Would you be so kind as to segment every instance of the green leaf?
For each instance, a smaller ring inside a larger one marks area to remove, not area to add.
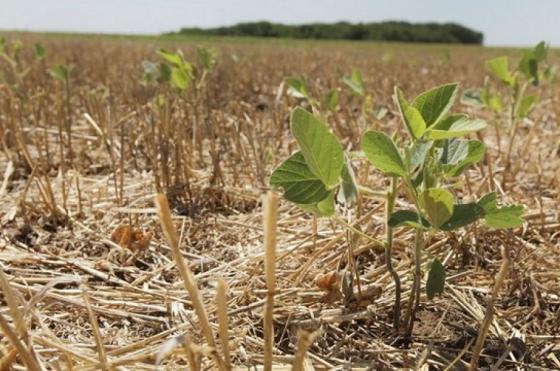
[[[37,59],[44,59],[45,55],[46,55],[46,51],[44,47],[41,43],[36,43],[35,46],[35,55]]]
[[[487,126],[484,120],[478,119],[469,119],[465,117],[461,117],[461,118],[452,123],[448,130],[434,129],[428,129],[423,137],[427,140],[438,140],[451,138],[463,136],[472,132],[478,131],[483,129]]]
[[[339,193],[339,200],[345,203],[349,206],[354,205],[357,199],[358,192],[355,180],[354,172],[348,159],[346,157],[342,172],[342,185],[341,189]]]
[[[419,218],[419,215],[415,211],[409,210],[400,210],[393,213],[390,217],[388,221],[388,225],[393,228],[404,225],[406,225],[416,229],[420,228],[425,229],[429,229],[431,226],[429,222],[423,217]]]
[[[159,55],[163,57],[166,61],[176,66],[177,67],[182,67],[185,63],[183,56],[179,53],[175,53],[167,51],[164,49],[160,49],[158,52]]]
[[[497,113],[501,113],[503,110],[503,104],[501,94],[498,92],[494,92],[496,93],[491,94],[488,98],[487,104],[490,109]]]
[[[309,168],[325,185],[330,190],[338,184],[344,162],[342,147],[335,135],[332,134],[324,123],[313,115],[305,110],[298,107],[292,113],[292,121],[291,130],[299,145],[302,153]]]
[[[432,147],[433,143],[432,141],[425,141],[419,140],[414,143],[410,151],[410,158],[409,169],[414,170],[415,168],[424,164],[426,157]]]
[[[435,124],[446,115],[452,106],[458,94],[458,83],[452,83],[436,87],[424,92],[415,98],[411,104],[415,108],[421,113],[427,127],[429,127]]]
[[[531,50],[525,51],[519,63],[518,68],[535,86],[539,84],[539,79],[538,64],[543,61],[546,57],[547,53],[547,48],[545,42],[540,42]]]
[[[461,98],[461,103],[465,105],[477,108],[483,107],[484,103],[482,97],[482,89],[468,89],[463,92],[463,94]]]
[[[488,226],[495,228],[515,228],[521,226],[523,222],[522,214],[524,209],[522,205],[512,205],[499,208],[495,211],[485,215],[485,221]]]
[[[446,276],[444,265],[436,258],[432,261],[426,284],[426,292],[427,296],[430,300],[434,298],[435,294],[439,294],[443,293],[444,289]]]
[[[200,62],[202,66],[205,70],[210,71],[212,70],[216,62],[215,56],[212,52],[205,48],[199,47],[197,47],[196,50],[197,55]]]
[[[329,193],[328,197],[317,203],[318,216],[323,217],[330,217],[334,215],[335,213],[335,206],[334,197],[335,193],[334,190]]]
[[[170,81],[172,76],[172,71],[171,67],[167,64],[163,62],[160,62],[159,67],[159,71],[158,82],[162,83],[166,83]]]
[[[424,133],[426,129],[427,125],[423,118],[421,114],[416,108],[412,106],[407,106],[402,114],[406,117],[406,120],[409,124],[410,129],[414,138],[417,139],[421,137]]]
[[[467,157],[468,153],[468,141],[464,139],[460,138],[451,138],[443,141],[442,149],[443,151],[441,155],[440,162],[444,165],[455,165]]]
[[[424,190],[420,196],[420,200],[421,204],[425,210],[429,221],[434,227],[438,228],[452,216],[454,208],[454,197],[448,190],[441,188],[429,188]]]
[[[287,94],[296,98],[309,98],[309,92],[307,86],[305,82],[302,78],[294,77],[286,78],[286,84],[288,87]]]
[[[360,95],[364,95],[365,91],[365,86],[364,84],[362,75],[360,70],[356,69],[354,69],[351,74],[350,76],[344,76],[342,79],[343,83],[347,85],[355,94]]]
[[[531,110],[536,102],[538,101],[538,97],[534,95],[529,95],[524,97],[520,100],[520,101],[517,106],[516,113],[516,117],[519,118],[525,118]]]
[[[402,159],[397,148],[391,139],[384,133],[376,131],[368,131],[362,136],[361,143],[362,149],[370,162],[373,165],[379,170],[387,175],[400,176],[404,176],[406,173],[406,169]]]
[[[14,57],[17,59],[23,47],[23,44],[21,40],[16,40],[12,42],[12,49]]]
[[[524,209],[522,205],[512,205],[501,207],[501,208],[497,206],[497,199],[495,191],[488,193],[479,200],[478,205],[484,209],[485,213],[484,219],[487,225],[494,228],[515,228],[520,226],[523,222],[522,214]]]
[[[490,192],[486,194],[476,203],[484,209],[486,213],[491,212],[497,209],[497,196],[495,192]]]
[[[411,136],[415,139],[420,138],[425,131],[427,126],[425,121],[420,112],[416,108],[411,106],[406,100],[402,91],[396,86],[395,93],[396,101],[400,112],[404,122]]]
[[[476,140],[451,139],[444,144],[444,151],[441,162],[447,175],[454,177],[457,176],[468,167],[480,161],[484,157],[485,149],[484,144]]]
[[[191,79],[189,75],[183,68],[177,67],[173,67],[171,73],[171,82],[174,87],[179,91],[183,91],[187,88],[188,88],[191,82]]]
[[[456,229],[471,224],[479,219],[484,216],[485,212],[483,208],[476,203],[470,203],[466,204],[458,204],[454,205],[453,212],[452,216],[444,223],[440,227],[441,230],[448,231]]]
[[[507,85],[511,85],[513,82],[513,78],[509,71],[509,62],[507,56],[501,56],[503,57],[498,57],[490,60],[486,62],[487,68],[499,79]]]
[[[538,63],[542,61],[547,58],[546,57],[548,52],[548,47],[547,47],[545,42],[541,41],[534,47],[533,52]]]
[[[311,204],[297,204],[298,207],[307,212],[313,213],[318,217],[332,217],[335,213],[334,193],[334,189],[333,191],[329,192],[326,198],[322,200],[317,203]]]
[[[301,152],[298,151],[291,156],[278,167],[274,170],[270,179],[270,185],[284,188],[284,197],[288,200],[300,204],[314,204],[326,198],[329,193],[319,178],[309,169]]]
[[[430,128],[430,130],[440,130],[445,131],[449,130],[452,125],[457,122],[468,118],[469,117],[465,114],[459,113],[460,114],[456,114],[450,115],[444,118]]]
[[[518,69],[524,74],[527,79],[533,81],[534,85],[538,85],[539,76],[538,75],[538,63],[533,51],[534,50],[530,50],[525,52],[523,56],[518,65]]]
[[[49,74],[55,78],[63,82],[67,81],[67,80],[69,76],[69,72],[68,70],[65,66],[61,65],[56,65],[56,66],[50,69],[49,70]]]
[[[325,105],[327,109],[327,110],[332,111],[335,109],[338,104],[339,100],[339,95],[337,90],[333,89],[326,94],[325,99]]]

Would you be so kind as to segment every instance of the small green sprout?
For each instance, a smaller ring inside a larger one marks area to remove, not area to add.
[[[59,81],[65,83],[68,81],[70,74],[70,69],[67,67],[63,65],[60,64],[55,66],[48,70],[49,74],[54,78]]]
[[[174,53],[161,49],[158,53],[165,61],[169,63],[171,72],[170,81],[171,85],[179,92],[183,92],[193,83],[195,71],[195,66],[189,62],[186,62],[181,51]]]
[[[36,43],[34,46],[34,48],[35,56],[37,60],[41,60],[45,58],[46,54],[46,51],[44,47],[41,43]]]
[[[328,92],[325,96],[325,108],[329,111],[334,111],[338,105],[339,101],[339,94],[337,90],[333,89]]]
[[[361,71],[355,68],[350,75],[342,77],[342,82],[349,87],[354,94],[361,96],[365,96],[365,83],[364,83]]]
[[[465,91],[461,100],[463,104],[478,107],[486,107],[498,115],[505,113],[506,117],[508,133],[508,142],[505,157],[505,168],[503,172],[503,184],[505,188],[507,178],[511,172],[511,156],[517,134],[519,123],[529,116],[531,112],[538,103],[540,99],[537,91],[530,92],[530,87],[536,90],[543,80],[551,81],[553,75],[551,66],[543,68],[548,52],[545,42],[541,42],[533,48],[524,52],[515,68],[511,67],[508,57],[502,56],[487,61],[486,66],[493,76],[507,92],[504,99],[497,88],[492,88],[487,81],[482,89]],[[496,126],[496,132],[498,151],[501,152],[500,135],[499,126]]]

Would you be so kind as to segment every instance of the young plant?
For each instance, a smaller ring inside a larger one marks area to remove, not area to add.
[[[320,110],[320,102],[311,95],[310,90],[306,81],[303,77],[292,76],[285,79],[285,83],[287,87],[286,92],[289,96],[302,100],[307,101],[314,111],[319,112]]]
[[[470,166],[481,160],[484,154],[484,145],[479,141],[460,138],[482,129],[487,125],[482,120],[468,118],[465,114],[450,114],[450,110],[457,96],[458,84],[447,84],[425,91],[409,103],[400,89],[396,88],[395,97],[403,122],[409,134],[409,138],[396,138],[397,145],[394,139],[379,131],[367,131],[362,138],[362,148],[369,161],[380,171],[391,179],[392,189],[388,194],[388,204],[393,206],[397,188],[403,186],[414,209],[393,211],[391,206],[387,216],[388,241],[392,240],[390,229],[400,227],[408,227],[415,230],[415,241],[413,253],[415,263],[413,285],[406,312],[406,335],[411,336],[416,313],[420,299],[423,255],[426,240],[439,231],[448,232],[471,224],[483,218],[487,225],[494,228],[512,228],[521,225],[523,208],[517,205],[502,207],[497,207],[496,193],[488,193],[477,202],[463,203],[448,184],[451,179],[459,176]],[[426,286],[426,293],[429,299],[443,292],[445,281],[445,270],[441,261],[436,256],[431,260]]]
[[[360,96],[365,96],[366,92],[365,83],[364,83],[361,71],[355,68],[350,75],[344,76],[342,78],[342,82],[348,87],[349,87],[354,94]]]
[[[505,114],[508,132],[508,139],[504,162],[503,179],[503,186],[507,184],[507,177],[511,169],[511,157],[518,130],[518,125],[528,116],[539,101],[539,97],[537,89],[542,80],[550,79],[552,68],[542,68],[547,56],[548,48],[544,42],[540,42],[533,48],[524,52],[515,69],[510,69],[508,57],[502,56],[487,61],[486,66],[495,78],[507,92],[505,103],[499,90],[490,86],[486,80],[484,88],[477,91],[470,90],[465,92],[462,102],[469,105],[488,108],[498,115]],[[500,150],[500,129],[496,127],[498,150]]]
[[[363,79],[361,71],[357,69],[353,69],[351,74],[342,77],[342,81],[350,90],[354,96],[359,97],[362,101],[362,106],[361,113],[363,117],[367,117],[374,113],[375,113],[376,117],[380,117],[380,112],[374,112],[374,106],[375,100],[373,95],[368,92],[366,85]]]
[[[190,136],[188,140],[182,138],[183,129],[176,131],[177,136],[171,137],[166,133],[161,139],[160,145],[166,152],[174,147],[175,174],[177,178],[183,176],[187,187],[189,187],[190,169],[192,168],[191,159],[198,150],[199,164],[204,164],[204,140],[210,137],[209,150],[214,170],[211,182],[223,181],[221,173],[219,153],[215,139],[214,127],[210,122],[210,112],[207,82],[210,75],[213,71],[216,63],[216,57],[212,51],[200,47],[196,49],[197,63],[187,61],[181,51],[173,52],[162,49],[157,52],[163,60],[158,63],[147,61],[142,62],[143,74],[140,82],[146,86],[155,84],[168,85],[173,89],[177,99],[185,98],[190,111]],[[170,120],[171,100],[167,100],[159,94],[154,101],[162,119]],[[164,188],[169,187],[171,182],[169,178],[171,173],[168,169],[167,158],[162,166]],[[162,127],[173,128],[182,124],[171,121]],[[184,147],[187,147],[188,155],[183,155]]]
[[[274,171],[270,179],[270,185],[284,189],[284,198],[294,203],[304,210],[310,212],[319,217],[331,217],[342,223],[350,231],[377,242],[370,237],[360,232],[336,216],[335,201],[345,204],[347,209],[352,208],[356,203],[359,191],[379,197],[386,197],[385,192],[374,192],[364,187],[358,186],[355,181],[351,164],[348,157],[339,141],[322,120],[301,108],[297,108],[292,112],[291,123],[291,131],[299,145],[300,150],[294,153],[278,167]],[[400,303],[400,279],[392,267],[390,250],[392,233],[388,233],[387,241],[379,244],[386,247],[386,262],[387,268],[395,282],[397,297],[395,302],[394,319],[395,330],[399,327]],[[396,195],[396,189],[391,187],[392,192],[388,199],[388,208],[392,209]],[[349,247],[348,264],[353,266],[352,244],[350,240]],[[357,281],[359,289],[359,278]]]
[[[408,227],[415,229],[415,243],[413,254],[415,263],[413,287],[407,308],[407,334],[411,335],[416,310],[419,304],[422,273],[422,259],[426,237],[440,231],[448,232],[468,225],[482,218],[492,228],[512,228],[520,225],[523,208],[519,206],[498,207],[495,193],[486,194],[477,202],[465,203],[457,200],[447,183],[484,157],[484,145],[478,141],[460,138],[484,128],[485,122],[460,114],[448,114],[458,92],[458,84],[447,84],[422,93],[410,103],[405,98],[401,90],[396,89],[396,99],[404,123],[410,135],[410,139],[398,138],[399,148],[391,137],[379,131],[368,131],[362,136],[361,145],[368,160],[380,171],[389,177],[389,189],[385,192],[375,193],[386,198],[386,232],[385,249],[386,266],[394,281],[396,292],[393,317],[395,331],[400,328],[400,304],[401,288],[400,279],[392,265],[393,228]],[[270,179],[271,185],[282,188],[286,199],[319,216],[337,218],[335,200],[340,200],[350,207],[354,204],[359,190],[368,189],[357,185],[352,174],[352,167],[338,140],[321,120],[312,114],[297,107],[292,114],[291,130],[300,148],[279,166],[273,173]],[[441,261],[435,257],[431,262],[425,291],[429,299],[444,291],[445,271]],[[414,208],[410,210],[394,210],[400,186],[405,189]],[[342,223],[349,229],[360,234],[348,224]]]
[[[296,77],[292,76],[285,79],[285,85],[287,86],[286,93],[290,96],[308,103],[311,107],[314,114],[321,116],[326,119],[332,116],[335,122],[336,128],[335,132],[341,136],[346,131],[342,128],[336,111],[339,104],[339,93],[336,88],[329,90],[324,96],[322,100],[315,98],[311,92],[306,81],[303,77]]]
[[[72,129],[72,121],[71,98],[70,82],[71,68],[63,65],[56,65],[48,71],[51,76],[62,84],[64,92],[63,94],[64,106],[64,125],[68,142],[67,149],[68,147],[70,166],[73,166],[73,160],[74,156],[71,133]],[[64,162],[65,158],[62,148],[62,135],[60,125],[59,128],[59,138],[61,141],[61,162]]]
[[[352,168],[340,142],[320,118],[299,107],[293,110],[291,117],[291,130],[299,146],[300,150],[294,153],[278,167],[274,171],[270,179],[270,184],[275,187],[281,187],[284,191],[284,197],[306,211],[312,213],[317,217],[330,217],[344,225],[349,232],[361,233],[337,215],[336,201],[345,204],[348,211],[356,202],[358,190],[354,180]],[[353,239],[348,235],[348,266],[353,268],[359,291],[360,286],[358,273],[354,263],[353,244]]]
[[[0,85],[5,84],[13,91],[18,98],[23,99],[28,98],[25,82],[25,78],[31,70],[31,67],[21,61],[20,55],[23,45],[21,41],[17,40],[13,42],[8,46],[5,39],[1,38],[0,41],[0,61],[3,61],[6,68],[0,69]]]

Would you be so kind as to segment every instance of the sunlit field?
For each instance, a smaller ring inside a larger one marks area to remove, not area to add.
[[[244,38],[114,36],[5,33],[0,48],[0,285],[0,369],[44,370],[267,369],[281,370],[412,369],[560,369],[560,192],[560,87],[554,66],[560,63],[560,52],[540,46],[528,50],[445,45]]]

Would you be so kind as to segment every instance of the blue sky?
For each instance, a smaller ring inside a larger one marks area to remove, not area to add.
[[[543,39],[555,46],[560,47],[560,0],[472,0],[468,1],[452,0],[258,0],[15,0],[0,0],[0,29],[8,30],[58,31],[153,34],[180,29],[185,26],[209,27],[234,24],[238,22],[264,20],[287,23],[330,22],[339,21],[364,22],[387,20],[404,20],[416,22],[457,22],[485,33],[485,44],[490,45],[515,46],[529,46]]]

